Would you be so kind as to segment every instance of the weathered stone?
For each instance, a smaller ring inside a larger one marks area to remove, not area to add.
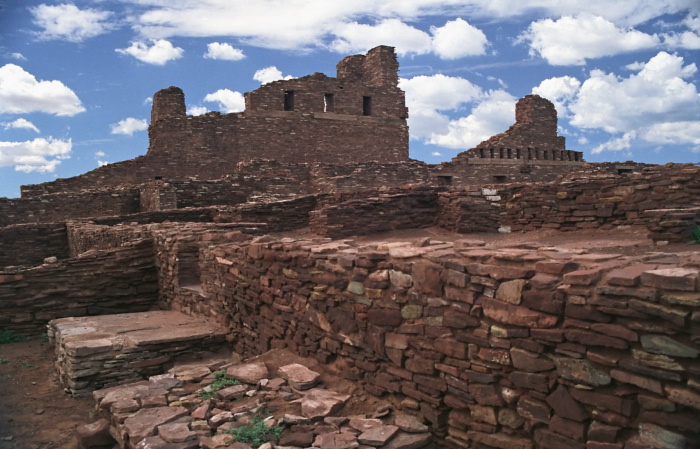
[[[422,423],[417,417],[403,413],[397,413],[394,420],[394,424],[399,427],[399,429],[405,432],[412,433],[423,433],[429,430],[428,426]]]
[[[251,364],[235,365],[227,368],[226,373],[227,377],[232,377],[246,384],[257,385],[262,379],[269,378],[269,373],[267,367],[262,363],[253,363]]]
[[[576,421],[583,421],[588,418],[588,414],[582,405],[571,397],[566,387],[559,385],[555,391],[546,398],[547,403],[553,408],[556,414],[564,418]]]
[[[425,261],[421,261],[414,264],[412,268],[412,277],[415,288],[424,293],[441,296],[443,287],[440,275],[442,271],[442,267],[436,264]]]
[[[520,416],[537,422],[548,423],[550,419],[550,407],[545,402],[538,400],[526,395],[520,397],[517,406],[517,411]]]
[[[639,423],[639,436],[641,441],[651,447],[661,449],[686,449],[686,440],[682,435],[668,430],[656,425],[648,423]]]
[[[294,364],[286,365],[279,368],[280,376],[289,382],[290,386],[299,390],[306,390],[311,388],[319,382],[320,378],[320,374],[300,364]]]
[[[559,357],[554,357],[554,362],[557,368],[558,374],[565,379],[577,382],[582,382],[591,385],[598,386],[602,386],[610,384],[611,378],[608,374],[592,366],[588,360]]]
[[[700,354],[700,350],[695,349],[680,343],[667,336],[657,335],[644,335],[639,339],[645,351],[656,354],[660,354],[674,357],[691,358],[696,358]]]
[[[466,344],[452,339],[436,339],[433,345],[435,350],[450,357],[453,357],[459,359],[466,359]]]
[[[657,380],[645,377],[619,370],[614,369],[610,371],[611,378],[624,383],[629,383],[653,392],[659,394],[663,393],[661,382]]]
[[[334,433],[326,433],[316,436],[313,445],[320,449],[351,449],[358,448],[359,444],[355,435],[348,433],[342,433],[338,434]]]
[[[367,315],[369,322],[378,326],[393,326],[391,327],[399,326],[403,321],[401,310],[376,308],[373,308],[369,310]]]
[[[529,372],[537,372],[550,370],[555,368],[555,364],[548,359],[538,357],[538,355],[516,347],[510,348],[510,354],[513,366],[517,369]]]
[[[174,443],[184,442],[196,439],[197,434],[189,429],[188,425],[184,423],[168,423],[170,424],[165,424],[158,427],[158,434],[165,442]]]
[[[380,425],[367,430],[357,437],[358,443],[373,446],[382,446],[396,434],[399,429],[397,426],[389,425]]]
[[[508,427],[512,429],[517,429],[521,428],[524,423],[525,419],[519,415],[513,410],[508,408],[501,408],[498,412],[497,420],[499,424]]]
[[[643,283],[653,287],[670,290],[693,291],[696,289],[699,274],[698,270],[683,268],[663,268],[665,269],[650,270],[642,273],[641,278]]]
[[[509,304],[498,300],[487,298],[483,298],[482,303],[484,314],[488,317],[499,322],[507,324],[511,324],[519,326],[539,328],[549,328],[555,326],[558,321],[558,317],[537,312],[524,307]]]
[[[528,281],[524,279],[516,279],[510,281],[502,282],[498,288],[495,297],[503,301],[513,304],[520,304],[522,297],[522,291]]]
[[[314,388],[307,391],[305,395],[299,402],[301,402],[301,411],[303,416],[310,419],[314,419],[323,418],[339,410],[347,401],[351,395],[340,394],[329,390],[318,388]]]
[[[381,449],[419,449],[427,446],[431,442],[432,438],[430,433],[402,433],[400,432],[386,444]]]
[[[563,448],[572,449],[585,449],[585,445],[572,439],[557,434],[545,428],[539,428],[535,430],[534,438],[539,448],[546,449],[559,449]]]
[[[110,433],[110,422],[104,418],[89,424],[78,425],[75,429],[79,449],[91,449],[96,447],[109,446],[115,444],[116,442]]]
[[[411,275],[399,271],[393,270],[389,270],[389,278],[392,285],[397,288],[404,289],[410,288],[413,284],[413,280]]]
[[[500,433],[494,433],[492,434],[475,431],[469,431],[467,434],[469,440],[479,444],[483,444],[500,449],[533,449],[533,443],[530,439],[507,435]]]
[[[687,389],[677,387],[670,385],[666,385],[665,389],[668,399],[676,403],[690,407],[700,411],[700,393]]]
[[[188,410],[182,407],[159,407],[155,408],[141,409],[124,421],[124,427],[129,436],[130,441],[135,444],[148,436],[154,435],[157,428],[162,425],[170,422],[182,417],[189,415]]]
[[[215,393],[216,398],[228,401],[241,399],[245,395],[247,388],[243,385],[231,385],[233,386],[226,387],[219,390]]]

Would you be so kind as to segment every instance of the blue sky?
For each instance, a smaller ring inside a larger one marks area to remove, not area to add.
[[[335,64],[346,55],[361,53],[380,44],[396,47],[401,68],[400,77],[410,111],[410,156],[431,163],[446,161],[492,135],[506,130],[514,121],[514,105],[519,97],[535,92],[556,103],[561,134],[567,138],[567,149],[582,151],[587,161],[700,162],[700,3],[696,0],[467,0],[78,0],[71,3],[28,0],[0,0],[0,196],[19,197],[19,186],[78,175],[104,164],[144,155],[148,147],[147,126],[154,92],[172,85],[184,89],[189,114],[200,114],[208,111],[237,112],[243,109],[242,93],[256,89],[262,83],[319,72],[335,77]]]

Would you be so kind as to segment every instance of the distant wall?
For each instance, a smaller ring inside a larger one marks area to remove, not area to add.
[[[50,194],[37,197],[14,199],[0,198],[0,227],[16,224],[43,222],[58,222],[76,218],[94,217],[135,213],[140,209],[138,188],[119,188],[117,189],[99,190]]]
[[[57,317],[96,315],[142,311],[147,310],[156,303],[158,296],[158,282],[154,259],[152,240],[143,240],[124,247],[107,251],[94,251],[75,258],[61,259],[56,263],[7,272],[0,271],[0,330],[9,330],[25,334],[37,335],[43,332],[48,321]]]
[[[28,266],[41,265],[46,257],[55,257],[62,259],[69,257],[69,246],[65,223],[43,223],[39,224],[32,224],[14,225],[0,228],[0,267],[18,265]]]

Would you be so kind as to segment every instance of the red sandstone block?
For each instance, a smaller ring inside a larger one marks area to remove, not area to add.
[[[646,271],[655,269],[655,265],[640,264],[614,270],[604,277],[608,284],[632,287],[637,286],[641,278],[641,274]]]
[[[515,385],[524,389],[531,389],[543,393],[547,393],[550,391],[549,384],[549,376],[545,374],[530,373],[521,371],[514,371],[509,374],[508,379]]]
[[[564,342],[564,335],[563,330],[559,329],[530,329],[530,336],[535,339],[542,340],[550,342]]]
[[[618,349],[627,349],[628,345],[626,341],[617,338],[577,329],[566,329],[564,332],[566,339],[573,342],[589,345],[598,346],[610,347]]]
[[[368,319],[370,323],[380,326],[397,326],[401,324],[403,319],[399,310],[393,309],[385,309],[373,308],[368,311]]]
[[[597,323],[591,324],[591,330],[605,334],[614,337],[620,338],[629,341],[638,341],[638,334],[635,332],[623,326],[615,324]]]
[[[547,403],[552,407],[557,415],[570,420],[579,421],[579,422],[588,419],[588,414],[583,406],[570,395],[568,390],[564,385],[559,385],[555,391],[546,398]]]
[[[588,431],[588,441],[593,440],[597,442],[613,443],[616,440],[618,433],[622,428],[615,426],[611,426],[601,423],[597,421],[593,421],[590,425]]]
[[[583,441],[586,433],[586,427],[585,423],[565,419],[556,415],[551,418],[549,425],[550,430],[569,438],[579,441]]]
[[[436,339],[433,345],[436,350],[441,353],[446,355],[460,359],[466,358],[466,344],[452,339]]]
[[[575,262],[569,261],[541,261],[536,263],[535,270],[538,272],[554,275],[562,275],[576,270],[579,268],[579,264]]]
[[[539,428],[535,430],[534,438],[535,436],[535,441],[540,448],[545,449],[585,449],[584,444],[557,434],[545,428]]]
[[[441,273],[443,268],[439,265],[425,261],[415,262],[412,268],[411,275],[412,275],[415,288],[424,293],[441,296],[442,294],[443,285],[441,279]]]
[[[487,317],[502,323],[535,328],[549,328],[553,327],[557,324],[558,320],[557,316],[543,314],[525,307],[513,305],[494,299],[482,297],[482,305],[484,313]]]
[[[643,284],[662,289],[689,291],[695,291],[697,287],[700,274],[698,270],[685,268],[665,268],[667,269],[650,270],[642,273],[641,278]]]
[[[550,407],[544,402],[534,398],[526,394],[520,397],[517,404],[517,413],[521,416],[527,419],[543,423],[549,423],[551,412]]]
[[[534,289],[532,290],[524,291],[522,294],[522,301],[521,305],[536,310],[557,315],[562,314],[564,309],[564,302],[557,298],[557,294],[555,292],[548,290],[540,290]]]
[[[499,406],[503,406],[503,401],[495,386],[494,385],[478,384],[468,384],[468,390],[470,394],[478,404],[482,405]]]
[[[585,449],[623,449],[623,443],[611,443],[595,441],[587,441]]]
[[[573,398],[585,404],[587,404],[601,410],[609,410],[627,417],[631,416],[636,410],[635,402],[629,399],[612,396],[607,394],[575,389],[571,389],[569,392]]]
[[[580,270],[574,271],[564,274],[563,278],[564,282],[569,284],[576,285],[591,285],[595,283],[600,279],[602,272],[602,268],[594,268],[592,269]]]

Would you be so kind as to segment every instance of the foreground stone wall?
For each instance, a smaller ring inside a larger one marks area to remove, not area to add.
[[[0,329],[35,335],[45,332],[45,326],[49,320],[60,317],[94,315],[146,311],[157,302],[158,294],[158,281],[154,261],[152,240],[142,240],[117,249],[84,253],[79,257],[58,260],[28,269],[18,269],[11,271],[0,271]]]
[[[613,449],[659,447],[682,448],[699,446],[700,374],[698,359],[700,352],[700,260],[697,253],[630,258],[614,255],[568,253],[555,248],[483,248],[477,240],[424,246],[396,243],[357,247],[347,241],[276,239],[264,238],[202,248],[201,280],[208,306],[188,313],[206,316],[228,325],[238,353],[253,355],[285,346],[303,355],[313,355],[324,363],[337,358],[347,365],[346,377],[362,381],[372,393],[396,395],[404,408],[424,416],[446,447],[571,448]]]

